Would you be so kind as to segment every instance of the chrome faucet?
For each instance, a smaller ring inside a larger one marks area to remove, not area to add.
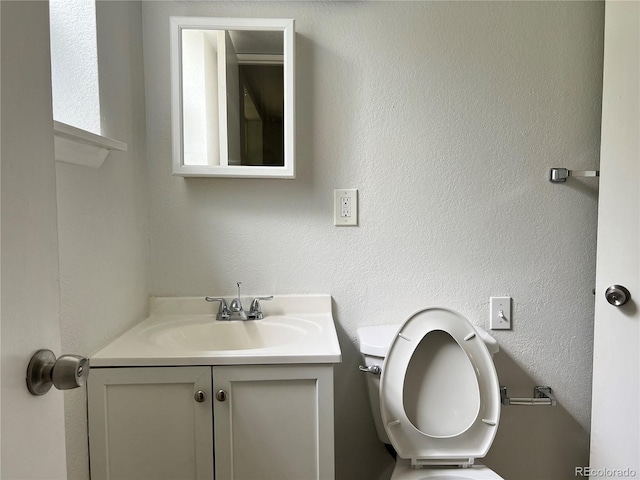
[[[256,320],[264,318],[260,303],[261,300],[271,300],[274,296],[262,297],[257,297],[253,299],[250,306],[250,310],[247,313],[243,308],[241,300],[241,282],[237,282],[237,288],[238,292],[237,297],[231,300],[229,305],[224,298],[212,297],[205,297],[206,302],[219,302],[219,308],[216,316],[216,320],[228,321],[239,320],[243,321],[248,320]]]
[[[238,292],[237,297],[232,300],[229,306],[229,316],[230,314],[229,320],[247,320],[248,318],[246,313],[243,309],[241,298],[241,282],[237,282],[237,290]]]

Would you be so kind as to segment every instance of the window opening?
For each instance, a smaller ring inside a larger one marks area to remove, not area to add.
[[[94,1],[80,0],[50,0],[50,28],[53,113],[54,120],[97,134],[101,134],[96,23],[96,6]]]

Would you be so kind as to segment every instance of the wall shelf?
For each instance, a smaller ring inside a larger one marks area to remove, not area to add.
[[[116,140],[89,132],[54,120],[54,142],[55,160],[59,162],[67,163],[95,168],[99,168],[111,151],[127,151],[127,144]]]

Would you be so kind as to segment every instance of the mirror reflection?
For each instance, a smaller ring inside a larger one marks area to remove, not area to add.
[[[284,114],[283,73],[282,64],[264,64],[240,63],[239,68],[239,101],[241,114],[239,123],[240,139],[240,164],[247,165],[284,165]]]
[[[232,26],[202,25],[204,19],[182,18],[177,33],[179,37],[179,95],[180,103],[177,107],[180,118],[178,142],[182,145],[178,152],[179,162],[175,161],[176,153],[174,149],[174,173],[181,174],[240,176],[246,171],[251,176],[293,176],[293,117],[293,87],[293,59],[284,56],[288,48],[292,58],[293,47],[286,44],[287,29],[246,25]],[[284,173],[248,167],[284,167]],[[174,122],[174,142],[176,137]]]

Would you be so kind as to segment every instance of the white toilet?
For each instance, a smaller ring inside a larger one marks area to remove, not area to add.
[[[391,480],[447,479],[503,479],[488,467],[476,463],[476,459],[484,457],[490,448],[497,430],[500,416],[500,394],[498,380],[492,357],[499,349],[497,341],[481,328],[475,327],[458,313],[442,308],[429,308],[416,313],[402,325],[364,327],[357,330],[361,349],[366,365],[360,369],[367,372],[367,386],[377,433],[381,441],[392,445],[397,453],[396,465]]]

